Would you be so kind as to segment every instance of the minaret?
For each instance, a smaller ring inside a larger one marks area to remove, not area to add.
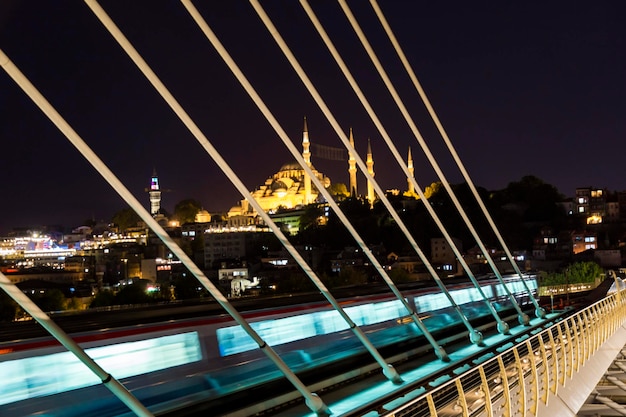
[[[411,149],[409,145],[408,152],[407,166],[409,174],[409,178],[407,179],[408,185],[408,190],[407,190],[409,195],[414,195],[414,188],[413,184],[412,179],[414,179],[414,169],[411,151]]]
[[[154,168],[153,173],[151,180],[151,185],[149,190],[150,206],[151,215],[154,217],[159,214],[160,208],[161,196],[161,192],[159,187],[158,178],[156,171]]]
[[[367,169],[369,174],[374,178],[374,173],[373,166],[374,164],[372,155],[370,139],[368,138],[367,158],[366,163]],[[375,198],[374,188],[372,183],[368,178],[367,185],[367,198],[372,206]]]
[[[306,164],[311,168],[311,160],[310,145],[306,117],[304,117],[303,136],[302,144],[303,146],[303,151],[302,156]],[[304,204],[311,204],[311,178],[305,171],[304,176],[304,190],[305,194],[304,199]]]
[[[357,171],[355,158],[352,152],[348,151],[349,159],[348,161],[349,165],[349,190],[350,196],[355,197],[357,196],[357,179],[356,175]],[[353,150],[355,147],[352,128],[350,128],[349,135],[350,144]]]

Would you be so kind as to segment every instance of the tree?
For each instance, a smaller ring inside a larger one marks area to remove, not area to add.
[[[318,225],[318,218],[323,215],[323,210],[319,205],[315,204],[305,205],[303,214],[299,217],[299,229],[301,232],[308,229],[315,229]]]
[[[513,247],[530,249],[533,244],[533,240],[544,226],[550,226],[556,234],[563,228],[567,228],[568,219],[564,210],[560,204],[564,198],[555,187],[534,176],[525,176],[519,181],[509,183],[505,189],[491,193],[488,203],[490,211],[506,242]]]
[[[80,310],[82,306],[82,305],[78,298],[77,297],[73,297],[66,301],[66,309],[69,310]]]
[[[578,262],[571,265],[565,270],[568,275],[568,279],[570,283],[593,283],[603,273],[603,269],[595,262]]]
[[[200,298],[203,293],[203,289],[200,284],[194,276],[188,275],[177,277],[173,283],[175,296],[177,300],[193,299]]]
[[[46,312],[64,310],[66,305],[66,299],[62,291],[55,289],[51,289],[46,291],[42,294],[37,294],[32,297],[32,301],[39,306],[40,309]]]
[[[187,223],[193,223],[195,220],[196,214],[201,210],[202,206],[200,202],[194,199],[185,199],[176,204],[174,211],[174,217],[179,221],[181,225]]]
[[[585,283],[593,283],[603,273],[603,269],[595,262],[578,262],[568,266],[561,272],[554,272],[550,273],[544,272],[540,273],[540,281],[542,286],[550,286]]]
[[[342,183],[332,183],[328,188],[328,190],[332,197],[336,200],[340,201],[350,196],[350,193],[347,188],[346,184]]]
[[[19,311],[19,307],[17,303],[11,298],[2,290],[0,290],[0,322],[5,321],[11,322],[15,320]]]
[[[90,302],[89,308],[104,307],[114,305],[115,301],[115,295],[110,291],[100,291],[95,295],[94,299]]]
[[[114,304],[118,305],[135,304],[144,304],[153,301],[152,297],[147,294],[146,295],[145,286],[140,284],[132,284],[126,286],[118,292],[115,296],[114,300]]]
[[[126,208],[119,211],[113,216],[112,221],[118,227],[121,232],[127,229],[132,227],[136,227],[141,220],[139,216],[132,208]]]
[[[330,277],[330,287],[337,287],[351,285],[358,285],[367,283],[367,275],[363,271],[350,267],[343,267],[337,277]]]
[[[389,276],[394,283],[397,284],[413,281],[410,276],[410,275],[405,269],[401,268],[392,268],[389,272]]]

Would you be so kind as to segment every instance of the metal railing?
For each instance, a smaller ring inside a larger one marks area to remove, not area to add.
[[[622,293],[616,292],[594,304],[525,339],[516,345],[485,361],[477,364],[474,368],[439,386],[435,389],[382,415],[398,417],[487,416],[536,416],[541,402],[547,407],[550,396],[556,396],[558,392],[598,350],[626,321],[626,303]]]

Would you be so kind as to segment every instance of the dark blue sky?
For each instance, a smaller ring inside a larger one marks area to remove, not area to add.
[[[555,186],[568,197],[580,186],[606,187],[610,190],[625,190],[626,120],[626,28],[623,24],[624,6],[615,1],[579,2],[423,2],[382,0],[378,1],[475,184],[495,191],[530,173]],[[140,200],[148,204],[147,188],[153,168],[158,170],[162,187],[171,190],[162,197],[167,211],[183,198],[197,198],[208,211],[226,210],[242,198],[82,1],[4,1],[0,3],[0,47]],[[101,1],[102,5],[251,191],[292,157],[197,27],[181,4],[173,1]],[[0,137],[3,177],[0,236],[15,227],[43,224],[80,225],[85,218],[107,219],[126,205],[6,74],[0,70]],[[306,115],[312,143],[341,147],[338,139],[247,1],[197,2],[197,6],[291,138],[300,148],[302,120]],[[383,188],[406,188],[406,179],[391,157],[380,136],[345,81],[297,1],[261,2],[344,129],[354,128],[357,151],[364,152],[368,136],[372,140],[376,178]],[[312,5],[402,154],[412,145],[418,183],[425,187],[437,179],[383,85],[336,2],[310,0]],[[463,181],[376,20],[369,2],[349,2],[448,179],[454,183]],[[347,163],[312,158],[315,166],[337,182],[347,182]]]

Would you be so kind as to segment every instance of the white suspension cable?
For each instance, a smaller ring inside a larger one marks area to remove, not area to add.
[[[391,204],[380,186],[369,173],[365,164],[358,154],[355,151],[353,154],[357,163],[378,194],[379,198],[383,203],[401,229],[439,287],[445,295],[467,328],[472,342],[477,344],[481,344],[483,339],[482,334],[473,328],[459,306],[452,297],[432,266],[430,262],[421,250],[408,230],[396,211]],[[278,45],[296,72],[307,89],[314,99],[341,140],[344,145],[350,152],[354,151],[345,133],[341,128],[299,63],[282,38],[269,17],[265,12],[257,0],[250,0],[255,10]],[[396,288],[394,283],[392,288]],[[328,202],[333,201],[332,198]]]
[[[306,0],[300,0],[300,3],[333,57],[347,80],[351,86],[394,156],[397,162],[411,182],[415,190],[417,191],[421,201],[426,209],[433,219],[446,240],[484,302],[497,323],[497,328],[499,332],[503,334],[509,332],[509,326],[498,315],[489,299],[484,293],[481,287],[470,268],[443,224],[424,194],[423,190],[419,185],[416,180],[409,172],[408,167],[400,155],[392,140],[356,81],[312,9]]]
[[[296,148],[285,132],[228,53],[197,10],[190,1],[182,0],[184,5],[217,51],[261,111],[277,133],[285,145],[300,164],[327,201],[362,249],[364,253],[387,282],[391,282],[386,272],[353,227],[350,222],[321,182],[313,172]],[[448,357],[442,347],[438,345],[413,308],[409,306],[407,300],[395,289],[394,293],[402,303],[434,349],[437,356],[441,359],[447,361]]]
[[[306,386],[293,372],[274,350],[260,336],[191,260],[169,237],[144,208],[131,206],[142,216],[149,217],[143,221],[151,220],[148,224],[157,228],[156,232],[174,253],[220,304],[254,340],[262,351],[278,368],[305,399],[307,406],[314,412],[321,414],[330,414],[327,405],[315,394],[310,392]],[[91,10],[138,67],[176,114],[196,138],[202,138],[202,144],[227,176],[239,190],[247,192],[244,185],[226,163],[175,99],[102,8],[96,0],[84,0]],[[166,242],[171,242],[171,246]]]
[[[104,370],[45,313],[12,283],[4,274],[0,273],[0,287],[56,339],[71,352],[97,376],[108,389],[135,413],[139,416],[152,416],[152,413],[117,380]],[[0,64],[7,73],[56,126],[66,135],[76,135],[73,131],[45,98],[39,92],[1,49],[0,51]]]
[[[436,160],[432,154],[390,80],[350,9],[345,0],[338,0],[341,7],[362,44],[369,56],[403,116],[408,124],[442,183],[446,189],[457,210],[465,222],[494,273],[504,289],[511,303],[518,313],[518,319],[521,325],[529,325],[529,317],[522,310],[503,279],[493,260],[466,214],[444,174],[441,170]]]
[[[340,210],[324,186],[314,173],[298,151],[289,137],[280,125],[227,51],[191,2],[183,0],[183,4],[199,27],[252,99],[282,140],[285,145],[300,164],[318,189],[334,209]],[[384,362],[378,352],[363,333],[360,328],[353,323],[318,277],[311,271],[310,278],[323,293],[335,308],[346,320],[357,335],[382,366]],[[374,265],[382,271],[382,267],[362,240],[356,234],[355,238]],[[383,369],[391,380],[400,381],[399,377],[388,363]],[[350,230],[354,230],[346,216],[340,213],[340,218]],[[436,354],[442,354],[443,359],[447,358],[442,348],[435,344]],[[423,325],[420,329],[427,338],[431,335]],[[403,302],[410,314],[414,313],[403,297]],[[257,211],[266,214],[259,208]]]
[[[385,375],[392,381],[396,383],[402,382],[399,375],[391,365],[387,364],[379,353],[362,331],[350,318],[340,305],[332,296],[319,278],[289,241],[276,224],[262,208],[224,160],[220,158],[220,163],[215,157],[218,153],[184,110],[154,73],[145,61],[114,24],[108,21],[104,24],[114,37],[137,66],[151,82],[156,89],[194,135],[199,142],[216,161],[221,168],[228,167],[228,176],[233,183],[238,182],[237,187],[243,190],[242,194],[249,202],[272,230],[279,240],[331,304],[344,320],[359,339],[380,365]]]
[[[539,306],[531,291],[525,281],[522,273],[518,265],[510,251],[492,217],[487,209],[472,180],[442,124],[428,98],[394,34],[376,0],[369,0],[372,6],[391,42],[421,98],[458,167],[471,190],[482,211],[500,243],[508,258],[512,266],[520,278],[535,307],[535,313],[536,317],[541,318],[545,317],[545,310]]]
[[[600,402],[617,413],[618,415],[622,416],[626,416],[626,407],[625,407],[621,404],[620,404],[605,396],[598,394],[594,396],[594,399]]]
[[[612,383],[617,387],[626,393],[626,383],[619,378],[614,376],[606,376],[606,379]]]

